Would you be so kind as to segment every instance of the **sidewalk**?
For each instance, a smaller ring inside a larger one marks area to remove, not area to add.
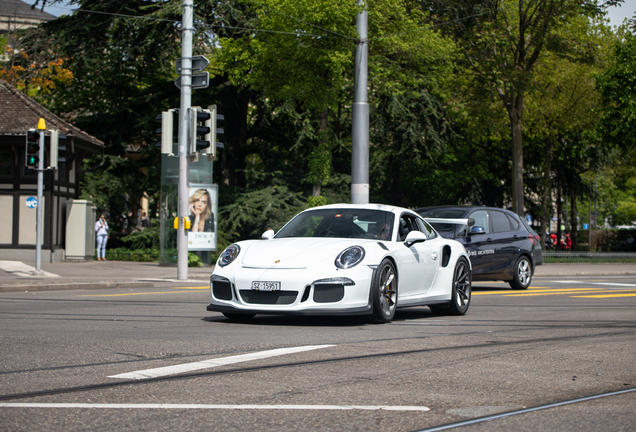
[[[204,286],[209,285],[209,278],[212,272],[212,267],[188,268],[188,280],[182,281],[177,280],[177,267],[161,266],[157,263],[145,262],[109,261],[42,263],[41,268],[43,275],[33,275],[32,272],[35,268],[35,262],[0,261],[0,292],[19,291],[33,291],[56,290],[140,287],[153,287],[168,284],[175,286],[193,285]]]
[[[113,261],[98,261],[77,263],[67,262],[42,264],[43,275],[35,276],[30,273],[35,268],[35,263],[11,261],[0,261],[0,292],[117,288],[137,288],[163,286],[208,286],[213,267],[188,268],[188,281],[177,281],[177,267],[160,266],[156,263]],[[636,264],[545,264],[537,267],[534,277],[615,276],[636,275]]]

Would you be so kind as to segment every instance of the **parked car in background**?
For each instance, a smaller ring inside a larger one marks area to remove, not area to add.
[[[531,229],[524,220],[511,211],[490,207],[466,206],[440,206],[419,208],[414,211],[428,221],[441,236],[458,241],[464,245],[471,260],[474,281],[502,280],[508,282],[513,289],[523,290],[529,288],[536,266],[542,265],[542,252],[538,234]]]

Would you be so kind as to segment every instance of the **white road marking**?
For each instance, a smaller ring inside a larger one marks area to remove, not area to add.
[[[627,284],[615,283],[593,282],[587,282],[583,280],[578,280],[580,281],[551,281],[554,283],[572,283],[581,284],[598,285],[605,286],[624,287],[636,287],[636,284]]]
[[[157,368],[127,373],[111,376],[108,378],[135,379],[145,379],[176,374],[227,365],[237,363],[268,358],[278,356],[319,349],[336,346],[334,345],[316,345],[312,346],[307,346],[283,348],[253,353],[234,356],[207,360]]]
[[[247,410],[374,410],[397,411],[416,411],[423,412],[431,410],[427,407],[421,406],[349,406],[345,405],[341,406],[337,405],[219,405],[197,404],[99,404],[77,403],[0,403],[0,408],[68,408],[91,409],[95,408],[102,409],[202,409]]]
[[[0,269],[18,276],[23,277],[61,277],[58,275],[54,274],[41,270],[36,275],[36,271],[35,267],[30,266],[18,261],[0,261]]]

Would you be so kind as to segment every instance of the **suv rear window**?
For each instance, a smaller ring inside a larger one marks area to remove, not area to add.
[[[493,227],[493,230],[495,233],[500,232],[504,232],[511,231],[511,225],[509,220],[507,216],[503,212],[495,211],[489,211]]]

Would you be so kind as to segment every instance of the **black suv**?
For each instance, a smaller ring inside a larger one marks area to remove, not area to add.
[[[531,282],[535,267],[542,264],[541,248],[533,232],[529,231],[524,222],[513,212],[499,208],[468,206],[421,207],[415,210],[431,224],[441,236],[459,241],[464,245],[471,259],[473,280],[500,280],[507,281],[513,289],[527,289]],[[467,223],[452,223],[449,219],[464,219]],[[447,221],[435,222],[435,219],[446,219]]]

